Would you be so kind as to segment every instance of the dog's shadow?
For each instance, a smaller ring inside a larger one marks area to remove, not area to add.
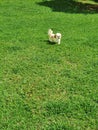
[[[56,43],[55,42],[51,42],[48,40],[44,40],[45,43],[49,45],[55,45]]]

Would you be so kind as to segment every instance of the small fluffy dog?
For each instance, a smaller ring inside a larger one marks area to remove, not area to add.
[[[54,42],[60,44],[61,40],[61,33],[56,33],[55,35],[51,29],[49,29],[48,32],[49,40],[50,42]]]

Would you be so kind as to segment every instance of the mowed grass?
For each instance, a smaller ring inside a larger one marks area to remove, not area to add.
[[[38,3],[42,3],[45,1],[39,0],[0,0],[0,129],[3,130],[98,130],[98,63],[98,13],[85,13],[81,12],[73,13],[61,11],[53,11],[53,9],[46,6],[42,6]],[[55,32],[59,32],[58,31],[62,33],[62,40],[60,45],[54,44],[53,45],[48,42],[47,31],[51,27]],[[65,6],[61,3],[63,7]]]

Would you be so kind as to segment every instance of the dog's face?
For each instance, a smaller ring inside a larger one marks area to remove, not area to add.
[[[61,34],[59,33],[57,33],[56,36],[57,39],[61,39]]]

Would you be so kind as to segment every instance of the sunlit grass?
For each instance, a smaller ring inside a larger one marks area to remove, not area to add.
[[[98,61],[98,17],[97,13],[93,14],[88,13],[86,14],[82,12],[80,13],[57,12],[48,7],[39,5],[38,2],[44,2],[41,0],[26,0],[22,1],[18,0],[4,0],[0,2],[0,67],[0,124],[0,129],[3,130],[97,130],[98,126],[97,118],[98,114],[98,93],[97,95],[98,87],[98,73],[97,75]],[[53,28],[54,32],[58,32],[58,31],[62,33],[62,39],[60,45],[54,44],[49,44],[48,40],[47,31],[49,28]]]
[[[94,5],[98,4],[96,1],[92,0],[74,0],[82,3],[91,4],[96,4]]]

